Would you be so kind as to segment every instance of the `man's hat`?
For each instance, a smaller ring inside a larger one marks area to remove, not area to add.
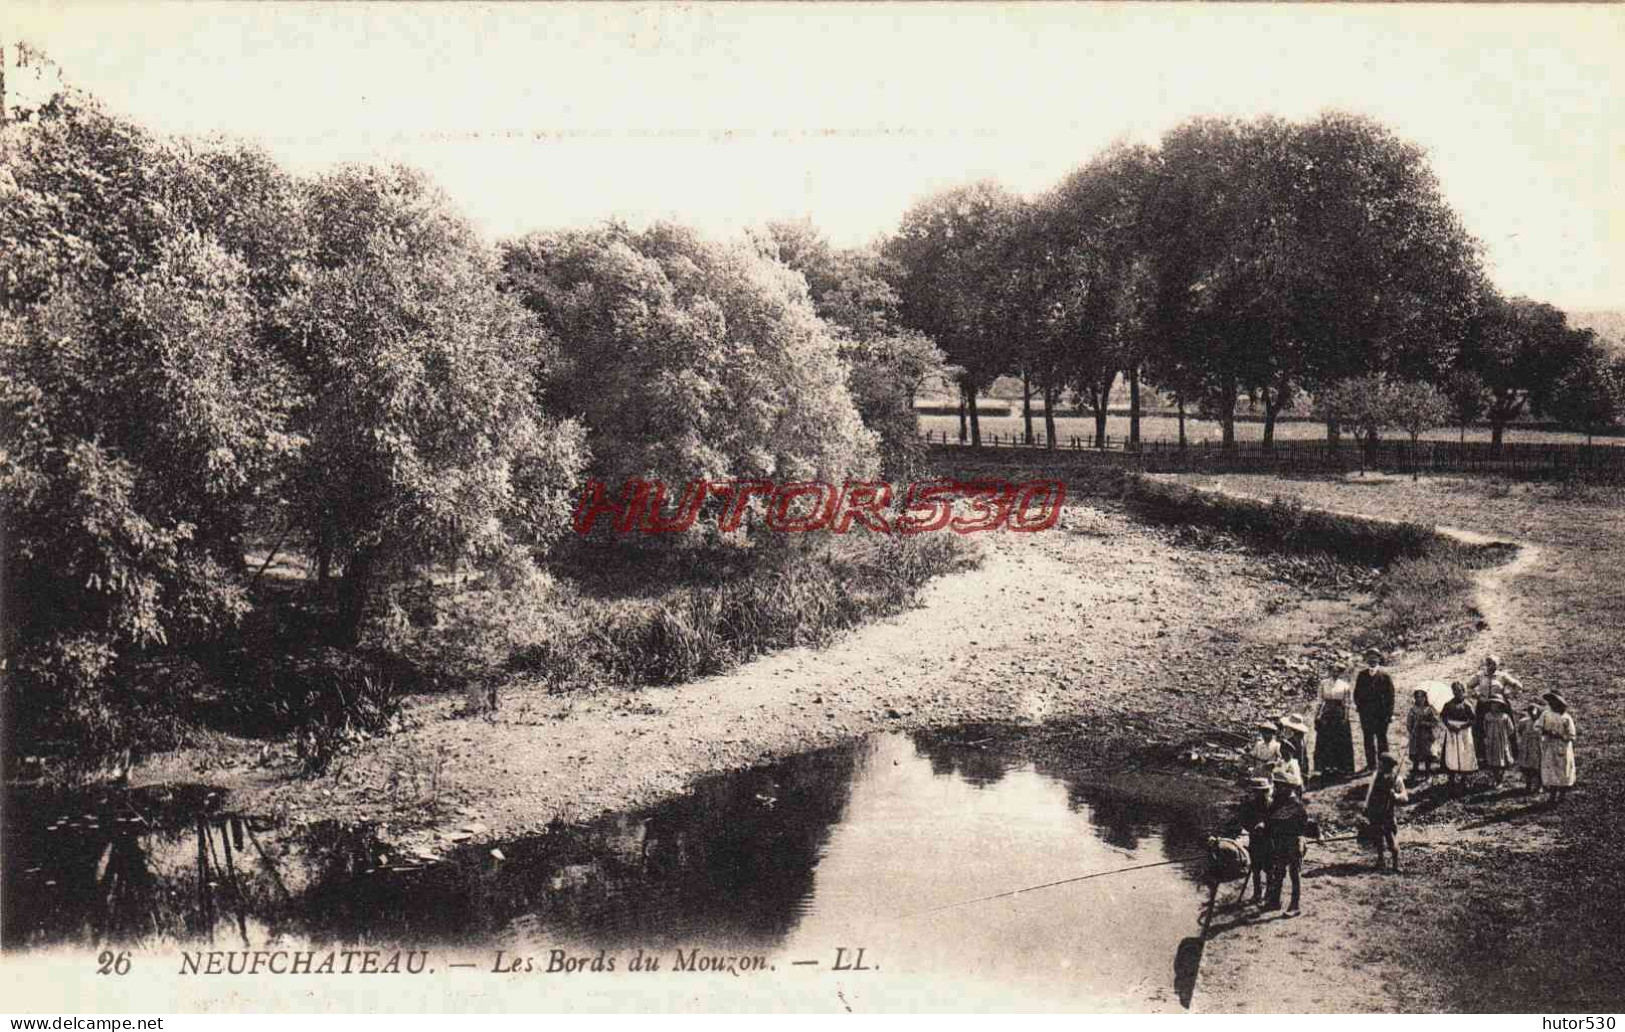
[[[1547,701],[1563,708],[1567,709],[1568,705],[1565,699],[1558,693],[1554,691],[1550,691],[1543,694],[1542,698]]]
[[[1249,779],[1247,786],[1250,790],[1259,791],[1268,791],[1271,787],[1272,783],[1269,778],[1259,777]]]
[[[1293,713],[1280,718],[1279,723],[1281,727],[1290,729],[1296,732],[1306,734],[1309,729],[1307,725],[1298,714]]]
[[[1278,770],[1272,773],[1272,781],[1290,785],[1296,784],[1290,774],[1283,770]]]
[[[1383,753],[1379,758],[1379,763],[1384,767],[1397,767],[1399,762],[1396,757],[1389,753]]]
[[[1382,652],[1376,648],[1368,648],[1363,654],[1363,658],[1370,659],[1374,658],[1380,663],[1382,659]]]
[[[1255,730],[1266,731],[1273,733],[1277,731],[1276,725],[1270,721],[1260,720],[1255,725]]]

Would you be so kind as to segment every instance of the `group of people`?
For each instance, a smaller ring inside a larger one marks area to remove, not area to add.
[[[1404,721],[1413,785],[1431,776],[1437,764],[1448,776],[1451,793],[1465,792],[1469,774],[1486,769],[1497,786],[1512,767],[1521,769],[1527,794],[1545,789],[1554,805],[1575,785],[1575,723],[1564,697],[1547,691],[1515,720],[1509,696],[1525,688],[1492,654],[1470,680],[1451,683],[1452,699],[1436,709],[1426,690],[1418,689]],[[1295,712],[1260,722],[1247,754],[1251,774],[1246,797],[1231,822],[1231,830],[1246,842],[1215,839],[1216,850],[1227,849],[1252,871],[1253,903],[1267,910],[1280,909],[1284,884],[1289,877],[1292,890],[1286,916],[1300,913],[1300,881],[1305,838],[1312,826],[1303,802],[1308,724]],[[1355,755],[1349,708],[1358,713],[1366,768],[1374,772],[1362,809],[1369,838],[1376,845],[1378,870],[1385,869],[1385,856],[1392,856],[1392,870],[1398,872],[1397,812],[1410,798],[1400,759],[1388,750],[1388,737],[1395,710],[1396,690],[1392,676],[1382,667],[1382,654],[1374,649],[1364,653],[1364,665],[1350,686],[1344,671],[1336,671],[1323,688],[1315,724],[1314,769],[1324,777],[1355,774]]]
[[[1417,780],[1431,776],[1436,766],[1446,774],[1452,794],[1465,793],[1472,773],[1485,770],[1494,786],[1503,784],[1507,772],[1515,768],[1522,774],[1524,792],[1530,794],[1544,790],[1553,804],[1560,802],[1577,781],[1574,754],[1576,726],[1565,697],[1549,690],[1516,714],[1508,695],[1523,690],[1522,682],[1501,668],[1498,656],[1486,656],[1479,672],[1468,681],[1451,682],[1452,699],[1436,709],[1425,691],[1417,691],[1406,719],[1408,756]]]
[[[1521,681],[1503,669],[1498,657],[1490,655],[1471,679],[1451,683],[1452,699],[1436,708],[1425,690],[1417,689],[1404,723],[1413,785],[1442,769],[1453,793],[1464,792],[1472,772],[1486,770],[1493,784],[1500,785],[1509,769],[1520,769],[1526,793],[1545,790],[1556,804],[1576,782],[1573,745],[1577,731],[1566,700],[1557,692],[1547,692],[1517,712],[1508,698],[1525,690]],[[1346,675],[1336,670],[1321,688],[1320,708],[1315,721],[1314,769],[1324,778],[1353,774],[1357,771],[1349,709],[1358,713],[1366,770],[1379,771],[1381,758],[1387,751],[1397,692],[1392,676],[1382,666],[1382,654],[1374,649],[1364,653],[1364,666],[1350,684]],[[1262,736],[1254,751],[1281,735],[1289,722],[1303,729],[1302,719],[1293,714],[1277,722],[1274,735]],[[1303,757],[1301,734],[1295,743],[1298,757]]]

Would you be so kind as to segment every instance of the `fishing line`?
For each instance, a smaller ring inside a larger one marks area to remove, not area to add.
[[[956,902],[920,911],[899,915],[899,919],[923,916],[978,903],[1016,896],[1022,894],[1112,875],[1189,862],[1207,858],[1208,854],[1204,852],[1166,860],[1100,871]],[[1326,844],[1357,839],[1358,833],[1332,837],[1307,840],[1316,844]]]

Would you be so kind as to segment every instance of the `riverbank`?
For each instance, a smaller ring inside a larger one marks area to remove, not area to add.
[[[1331,653],[1332,630],[1360,619],[1359,604],[1235,549],[1181,546],[1169,530],[1146,527],[1086,500],[1071,503],[1052,533],[985,535],[981,568],[933,581],[918,608],[850,633],[826,649],[789,649],[717,676],[678,686],[559,695],[524,680],[510,683],[495,718],[469,715],[463,699],[424,695],[409,701],[409,731],[368,743],[321,778],[292,778],[286,751],[234,739],[152,758],[132,772],[132,784],[203,782],[231,794],[234,809],[303,819],[381,820],[404,838],[431,836],[471,820],[496,839],[646,803],[680,791],[698,774],[741,767],[882,730],[930,729],[981,721],[1049,727],[1103,751],[1106,738],[1171,747],[1217,723],[1243,727],[1253,715],[1297,707]]]
[[[1352,841],[1312,848],[1305,866],[1303,918],[1240,919],[1234,910],[1216,915],[1195,1007],[1211,1012],[1378,1011],[1517,1012],[1615,1010],[1623,992],[1613,957],[1625,925],[1618,874],[1621,832],[1614,814],[1625,779],[1619,749],[1625,730],[1616,702],[1625,690],[1618,653],[1625,598],[1617,573],[1625,556],[1619,496],[1606,490],[1461,479],[1281,480],[1262,476],[1178,477],[1195,486],[1254,497],[1284,497],[1336,511],[1442,523],[1483,535],[1524,542],[1518,561],[1479,575],[1483,625],[1467,653],[1396,665],[1399,688],[1425,679],[1464,679],[1484,654],[1496,653],[1532,695],[1555,689],[1570,700],[1581,734],[1576,748],[1580,787],[1555,809],[1513,787],[1484,784],[1462,800],[1447,797],[1438,778],[1420,788],[1402,811],[1398,840],[1406,859],[1403,875],[1377,873],[1373,854]],[[1309,791],[1310,806],[1321,813],[1354,814],[1364,785],[1347,782]],[[1402,748],[1402,726],[1390,728],[1390,748]]]

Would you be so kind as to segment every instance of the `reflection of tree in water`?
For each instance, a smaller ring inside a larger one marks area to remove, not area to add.
[[[493,933],[550,940],[578,937],[607,947],[685,942],[771,946],[794,928],[811,887],[819,856],[849,797],[855,761],[852,748],[810,754],[776,767],[705,780],[691,793],[636,814],[616,816],[501,845],[505,861],[492,859],[485,848],[466,850],[448,862],[396,877],[365,876],[352,862],[331,862],[311,890],[309,914],[325,933],[342,935],[345,928],[414,941],[488,940]]]
[[[985,748],[979,744],[963,742],[931,736],[922,735],[914,738],[915,753],[928,760],[933,774],[939,777],[957,776],[974,787],[985,788],[999,783],[1009,771],[1009,759],[998,750]]]
[[[369,827],[327,823],[276,830],[212,811],[213,801],[191,790],[151,797],[33,799],[8,805],[3,923],[6,944],[124,941],[149,938],[249,946],[286,933],[315,942],[369,940],[409,944],[490,939],[493,933],[593,941],[606,946],[684,942],[770,946],[795,927],[832,827],[844,812],[858,758],[852,748],[813,753],[773,768],[706,780],[691,793],[636,814],[619,815],[500,846],[506,860],[492,858],[489,845],[459,850],[439,863],[421,864],[380,843]]]
[[[121,942],[150,938],[177,939],[212,936],[216,922],[233,913],[239,929],[244,928],[245,892],[240,874],[242,827],[231,819],[210,814],[218,799],[202,785],[75,793],[27,791],[11,793],[7,799],[3,880],[6,887],[0,933],[6,943]],[[231,910],[218,904],[222,891],[233,893]]]
[[[1209,808],[1197,798],[1203,794],[1195,784],[1191,786],[1191,799],[1187,801],[1171,796],[1166,785],[1152,798],[1126,784],[1112,785],[1088,780],[1076,770],[1060,763],[1039,762],[1034,769],[1066,785],[1069,806],[1075,809],[1087,809],[1096,834],[1109,845],[1130,852],[1138,852],[1143,836],[1152,835],[1160,839],[1162,855],[1168,860],[1203,853],[1211,819]]]

